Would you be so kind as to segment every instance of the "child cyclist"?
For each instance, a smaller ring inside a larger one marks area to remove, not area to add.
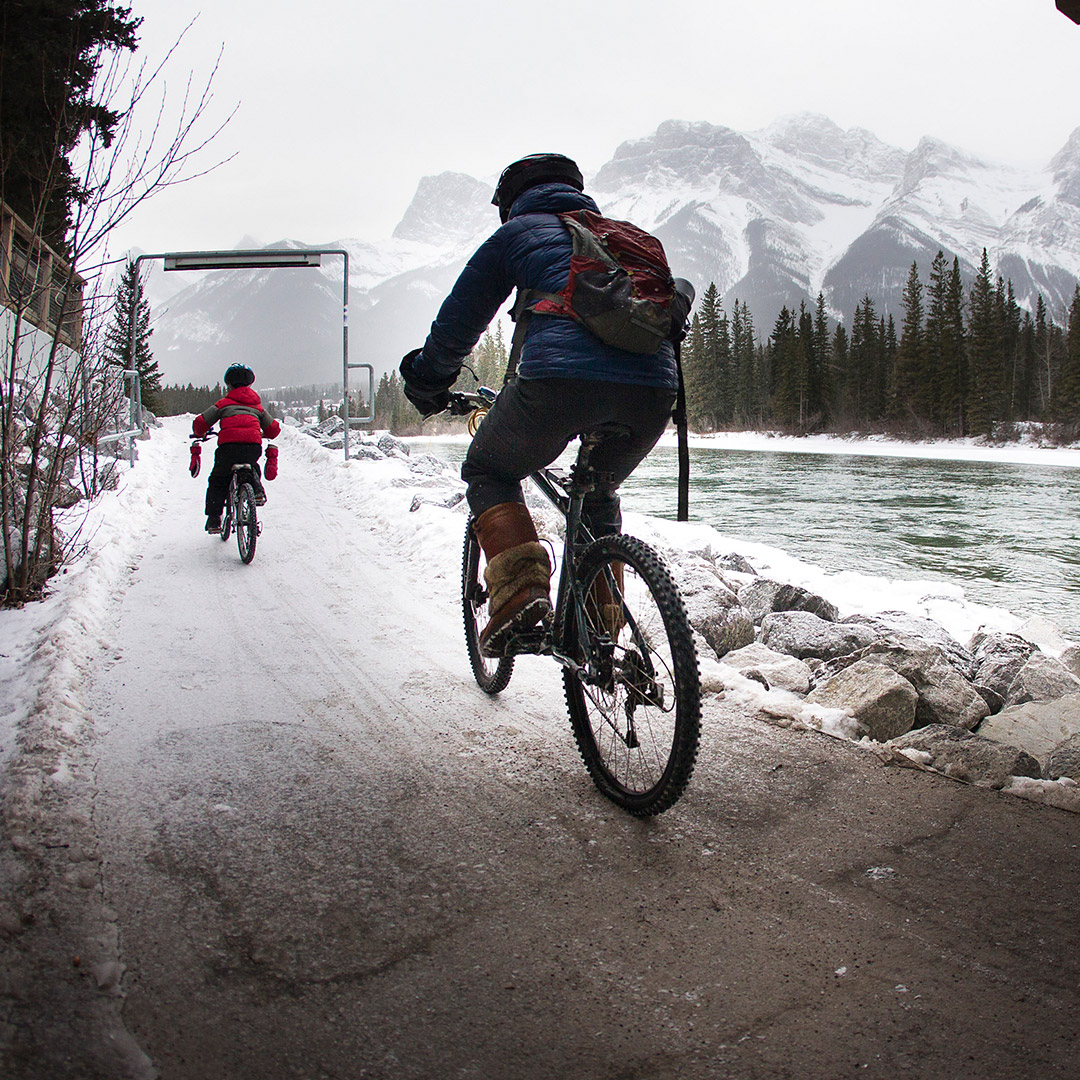
[[[195,436],[205,436],[214,424],[218,424],[218,441],[213,468],[209,476],[205,504],[207,533],[218,533],[221,529],[221,518],[234,464],[252,464],[256,480],[256,502],[261,505],[266,502],[258,462],[262,452],[262,438],[275,438],[280,433],[280,424],[263,409],[260,396],[253,388],[254,372],[244,365],[234,364],[223,374],[228,393],[210,408],[195,417],[192,427]]]

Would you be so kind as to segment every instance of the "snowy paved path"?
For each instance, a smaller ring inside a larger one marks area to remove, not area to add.
[[[713,701],[699,769],[684,801],[657,821],[630,820],[595,794],[574,751],[555,667],[541,661],[520,662],[508,691],[491,702],[470,682],[454,596],[457,550],[448,544],[417,550],[422,516],[382,510],[410,493],[353,485],[349,468],[307,455],[299,437],[287,442],[253,566],[241,566],[234,547],[200,533],[202,485],[184,473],[183,441],[169,429],[143,448],[152,508],[136,537],[141,550],[101,631],[109,659],[80,690],[93,727],[81,745],[91,768],[82,771],[75,751],[69,849],[77,836],[92,874],[65,887],[91,896],[84,948],[110,1008],[86,1004],[88,968],[42,964],[32,987],[15,976],[4,1012],[20,1050],[11,1077],[121,1077],[203,1078],[704,1077],[1070,1077],[1075,1066],[1080,955],[1075,900],[1080,884],[1080,816],[879,763],[870,753],[815,733],[781,729]],[[75,932],[56,917],[58,931],[23,934],[22,950]],[[109,997],[106,960],[122,964],[122,997]]]

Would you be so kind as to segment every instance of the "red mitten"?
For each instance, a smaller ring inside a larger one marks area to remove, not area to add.
[[[189,469],[192,477],[197,477],[200,470],[201,462],[201,444],[194,441],[191,445],[191,455]]]
[[[278,447],[273,444],[269,444],[266,449],[266,456],[264,473],[266,480],[274,480],[278,473]]]

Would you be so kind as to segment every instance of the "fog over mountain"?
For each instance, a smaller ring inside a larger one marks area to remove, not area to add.
[[[803,113],[748,134],[703,122],[667,121],[645,138],[625,142],[586,185],[607,215],[629,219],[662,237],[674,274],[690,278],[701,290],[714,281],[729,308],[736,299],[749,305],[759,337],[767,337],[782,306],[813,305],[820,290],[832,316],[849,324],[856,306],[867,293],[880,313],[902,318],[901,294],[913,260],[924,282],[939,248],[970,277],[986,248],[996,273],[1011,281],[1020,305],[1031,308],[1040,292],[1052,317],[1061,322],[1080,274],[1080,127],[1043,170],[1031,171],[978,159],[957,148],[926,137],[910,152],[886,144],[864,129],[843,130],[826,117]],[[229,362],[246,362],[256,369],[260,386],[341,380],[344,259],[325,255],[320,269],[214,271],[185,287],[184,274],[153,274],[154,352],[167,383],[214,383]],[[412,201],[389,241],[294,239],[271,245],[346,249],[349,254],[349,360],[372,364],[378,375],[396,366],[401,354],[421,344],[440,303],[470,254],[497,226],[490,183],[454,172],[421,178]],[[351,385],[367,377],[354,371]]]

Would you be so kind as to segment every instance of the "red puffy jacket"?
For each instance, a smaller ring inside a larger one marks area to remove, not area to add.
[[[218,423],[218,443],[261,443],[263,438],[274,438],[281,432],[280,424],[263,409],[259,395],[249,386],[232,388],[225,397],[217,401],[214,406],[194,418],[193,433],[197,436],[204,436],[214,424]]]

